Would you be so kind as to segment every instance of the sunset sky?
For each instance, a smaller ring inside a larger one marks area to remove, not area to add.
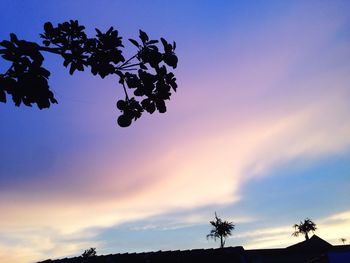
[[[292,238],[293,226],[308,216],[318,225],[316,234],[332,244],[341,244],[339,238],[350,238],[350,1],[321,0],[315,1],[203,1],[186,0],[180,1],[156,0],[148,1],[78,0],[42,1],[1,0],[0,40],[8,39],[12,31],[21,39],[38,41],[46,20],[56,24],[74,18],[86,26],[89,36],[93,36],[95,27],[105,30],[114,25],[123,37],[127,53],[136,51],[127,38],[137,38],[139,29],[146,31],[151,38],[164,38],[177,42],[178,67],[175,71],[179,88],[167,104],[168,113],[145,115],[128,128],[119,128],[115,119],[120,115],[114,104],[123,93],[114,76],[102,79],[87,72],[70,75],[59,57],[49,55],[43,64],[52,72],[50,84],[60,104],[41,111],[37,108],[15,107],[11,100],[6,104],[0,104],[0,262],[22,263],[54,258],[77,256],[90,247],[96,247],[98,254],[218,247],[218,243],[206,239],[215,210],[222,218],[237,224],[226,246],[242,246],[246,249],[283,247],[302,241],[304,237]],[[8,65],[1,59],[0,66],[1,73],[7,69]]]

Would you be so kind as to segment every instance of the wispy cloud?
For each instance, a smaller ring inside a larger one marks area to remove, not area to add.
[[[54,228],[44,227],[40,227],[32,228],[24,226],[19,228],[12,228],[5,230],[1,229],[0,246],[0,259],[4,260],[1,262],[27,262],[30,260],[43,260],[49,257],[54,258],[58,258],[63,256],[76,255],[80,252],[82,253],[86,248],[99,246],[101,242],[88,240],[93,236],[89,235],[88,229],[80,233],[76,233],[72,236],[63,233]]]
[[[122,198],[118,197],[89,203],[85,203],[77,198],[69,203],[49,200],[33,203],[20,200],[16,201],[16,208],[6,205],[6,194],[2,198],[2,216],[0,220],[2,233],[7,229],[8,235],[23,240],[31,240],[29,247],[36,247],[39,254],[51,249],[57,251],[51,255],[69,254],[83,245],[74,242],[58,247],[52,243],[51,238],[57,240],[57,236],[62,238],[66,235],[81,236],[85,229],[96,227],[107,227],[133,220],[145,218],[177,210],[199,207],[210,204],[228,204],[239,200],[240,193],[239,188],[242,183],[257,176],[266,175],[268,170],[294,158],[316,158],[321,155],[326,155],[347,149],[350,142],[350,124],[345,121],[348,116],[344,106],[345,100],[338,98],[337,103],[321,100],[298,111],[279,118],[268,117],[237,129],[227,129],[210,135],[205,133],[195,138],[191,138],[180,147],[171,147],[170,151],[164,150],[164,155],[160,159],[161,165],[152,171],[163,175],[153,184],[141,189],[137,192]],[[248,246],[263,247],[279,246],[285,244],[281,241],[287,230],[274,229],[270,232],[257,234],[261,236]],[[335,238],[343,224],[332,226],[328,224],[326,228],[335,230],[326,233],[330,239]],[[182,227],[202,222],[203,218],[189,217],[183,221]],[[35,237],[38,240],[32,240],[33,232],[14,231],[21,226],[27,226],[37,229]],[[162,228],[174,228],[182,226],[173,222]],[[55,226],[56,232],[44,231],[51,226]],[[334,112],[334,118],[328,118],[330,111]],[[325,115],[327,119],[328,126],[323,126]],[[176,159],[176,166],[171,164]],[[347,214],[343,214],[347,221]],[[262,237],[265,233],[268,237]]]
[[[294,230],[292,227],[293,223],[289,225],[285,225],[274,227],[270,227],[259,230],[249,231],[240,234],[235,236],[235,238],[245,239],[244,246],[246,249],[265,248],[272,248],[285,247],[304,240],[305,239],[301,236],[297,238],[291,236]],[[313,219],[317,226],[316,234],[327,241],[335,245],[340,245],[339,239],[342,237],[349,238],[350,236],[350,211],[343,211],[345,212],[338,213],[321,218],[317,218]]]
[[[101,229],[107,229],[130,222],[147,222],[130,227],[135,231],[151,229],[177,229],[207,223],[207,214],[192,214],[196,209],[207,206],[218,207],[236,203],[242,199],[242,185],[254,179],[269,175],[272,170],[298,158],[306,162],[350,150],[349,95],[349,38],[345,37],[338,41],[348,15],[338,15],[340,8],[319,8],[319,12],[307,12],[315,7],[303,5],[298,5],[286,16],[280,14],[262,27],[256,20],[248,30],[245,24],[238,24],[243,30],[228,31],[227,42],[198,49],[182,47],[183,60],[188,64],[184,66],[190,73],[180,76],[181,91],[164,119],[156,116],[129,129],[116,132],[114,127],[107,127],[101,122],[108,122],[107,117],[113,118],[115,113],[101,97],[94,107],[87,106],[79,109],[69,121],[78,123],[75,132],[80,140],[81,134],[89,134],[76,149],[52,154],[52,166],[46,167],[49,176],[26,180],[21,187],[1,188],[0,199],[0,261],[23,262],[31,259],[69,255],[89,246]],[[290,243],[290,225],[275,228],[238,234],[240,239],[249,238],[248,247],[275,247]],[[320,234],[335,240],[339,234],[350,235],[343,228],[349,224],[348,212],[319,219]],[[234,223],[258,220],[248,216],[231,214]],[[165,221],[162,217],[180,211],[189,213]],[[202,39],[208,38],[206,29],[201,29]],[[104,130],[113,129],[114,136]],[[57,148],[66,142],[60,139]],[[35,166],[34,173],[43,166]],[[99,138],[94,143],[90,138]],[[15,257],[8,260],[7,255]]]

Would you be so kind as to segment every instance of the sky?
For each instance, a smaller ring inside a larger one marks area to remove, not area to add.
[[[242,246],[246,249],[284,247],[302,241],[303,237],[292,237],[293,225],[308,217],[318,224],[316,234],[334,245],[341,244],[339,238],[350,238],[350,1],[187,1],[139,1],[85,0],[35,1],[2,0],[0,39],[8,39],[12,31],[21,39],[38,41],[45,22],[50,21],[54,24],[75,18],[86,26],[88,34],[93,35],[95,27],[106,30],[113,25],[123,37],[126,53],[135,51],[127,38],[137,38],[139,29],[145,30],[152,39],[163,37],[177,43],[178,66],[175,72],[179,88],[167,104],[168,111],[164,114],[146,115],[127,128],[119,128],[116,122],[119,113],[114,104],[123,94],[116,78],[101,79],[86,72],[69,75],[60,58],[48,54],[44,64],[52,73],[50,85],[59,103],[46,110],[24,107],[15,107],[11,101],[0,105],[0,212],[0,262],[21,263],[81,255],[86,248],[95,247],[98,254],[219,247],[218,243],[206,239],[214,213],[236,225],[233,235],[226,242],[226,246]],[[0,68],[3,72],[9,66],[1,60]]]

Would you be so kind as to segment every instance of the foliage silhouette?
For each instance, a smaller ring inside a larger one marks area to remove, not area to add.
[[[311,220],[309,218],[305,218],[307,219],[304,219],[304,222],[300,221],[300,224],[294,224],[293,227],[295,230],[292,235],[293,236],[298,237],[300,233],[304,235],[306,240],[309,240],[309,236],[308,233],[316,231],[317,228],[315,223]]]
[[[83,258],[87,258],[96,256],[96,248],[92,248],[85,250],[83,254],[81,255]]]
[[[342,245],[345,245],[345,242],[348,240],[345,238],[340,238],[339,241],[340,241],[344,244]]]
[[[210,223],[212,226],[213,227],[209,234],[207,235],[207,239],[212,238],[213,238],[215,242],[218,237],[220,240],[220,248],[223,248],[225,244],[226,238],[231,235],[232,235],[232,232],[231,231],[235,229],[235,224],[234,226],[233,222],[224,221],[220,218],[217,215],[215,211],[215,221],[210,221]]]
[[[123,55],[122,50],[123,46],[122,37],[118,36],[118,31],[111,26],[105,33],[96,28],[96,37],[90,38],[84,32],[85,27],[79,24],[77,20],[72,20],[68,22],[60,23],[56,26],[49,22],[44,23],[44,33],[39,35],[43,39],[42,46],[34,42],[19,39],[14,33],[10,33],[10,40],[4,40],[0,42],[2,58],[10,62],[10,66],[4,74],[0,74],[0,102],[7,103],[7,95],[11,96],[15,106],[25,105],[30,107],[35,103],[39,109],[49,108],[53,104],[58,103],[48,84],[50,73],[43,65],[44,57],[42,53],[47,52],[59,55],[63,58],[63,65],[68,68],[71,75],[76,71],[83,71],[89,67],[92,74],[104,78],[109,75],[116,75],[119,79],[119,83],[123,88],[126,97],[117,101],[116,106],[122,113],[118,118],[119,127],[128,127],[132,121],[141,117],[142,113],[146,111],[151,114],[156,111],[162,113],[166,112],[165,100],[169,100],[172,92],[176,92],[177,86],[175,75],[168,70],[177,67],[178,58],[175,54],[176,43],[169,44],[164,38],[160,39],[163,51],[157,46],[159,41],[150,39],[146,33],[140,30],[139,35],[140,41],[128,39],[137,49],[137,53],[127,59]],[[133,97],[129,95],[127,90],[133,93]]]

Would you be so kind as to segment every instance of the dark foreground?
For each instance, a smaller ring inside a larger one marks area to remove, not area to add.
[[[141,253],[132,253],[116,254],[97,256],[86,258],[79,257],[54,260],[45,260],[40,263],[183,263],[209,262],[212,263],[270,263],[350,263],[350,245],[334,246],[315,235],[308,240],[301,242],[286,248],[274,249],[268,249],[246,250],[242,247],[230,247],[219,249],[198,249],[179,251],[164,251]]]

